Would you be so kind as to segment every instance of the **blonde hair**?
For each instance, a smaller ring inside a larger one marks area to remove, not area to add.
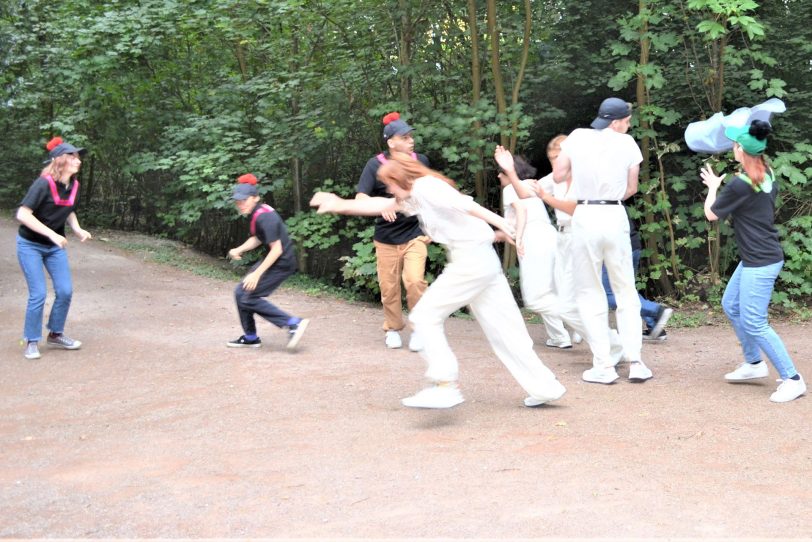
[[[50,161],[42,171],[40,176],[45,177],[49,175],[56,181],[61,180],[67,165],[67,163],[71,156],[70,154],[64,154],[57,157]]]
[[[548,153],[554,149],[560,149],[561,144],[567,137],[567,135],[559,134],[551,139],[548,143],[546,149]]]
[[[398,152],[393,152],[388,160],[379,167],[377,174],[378,179],[386,185],[395,185],[404,190],[411,190],[414,181],[421,177],[430,176],[443,180],[451,186],[455,188],[455,182],[438,172],[427,167],[417,160],[407,154]]]

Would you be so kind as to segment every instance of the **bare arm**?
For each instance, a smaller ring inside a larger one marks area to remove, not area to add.
[[[521,181],[516,174],[514,161],[511,153],[502,146],[497,146],[494,154],[494,158],[500,167],[507,176],[519,197],[523,198],[536,197],[535,193],[523,183]]]
[[[524,256],[524,249],[523,236],[527,220],[527,210],[524,204],[521,200],[517,200],[512,205],[516,214],[516,226],[515,237],[518,256]]]
[[[636,164],[629,168],[628,172],[627,181],[627,188],[623,199],[625,200],[637,193],[639,184],[639,164]]]
[[[400,206],[396,199],[392,198],[374,197],[358,198],[351,200],[341,198],[334,194],[326,192],[317,192],[310,200],[310,207],[317,207],[317,213],[322,214],[326,213],[350,215],[365,216],[376,216],[381,215],[386,212],[394,212],[398,211]]]
[[[240,260],[243,253],[250,251],[260,246],[261,244],[260,240],[255,236],[250,236],[244,243],[237,247],[232,249],[228,253],[228,257],[235,260]]]
[[[74,211],[68,216],[67,222],[71,229],[74,233],[80,240],[82,242],[92,238],[91,234],[85,230],[81,228],[78,219]]]
[[[486,209],[478,204],[474,203],[472,208],[468,212],[469,214],[485,221],[505,233],[509,239],[511,243],[515,237],[515,233],[505,219],[501,216]]]
[[[548,192],[543,189],[540,185],[536,185],[536,188],[538,195],[544,203],[555,209],[562,211],[570,215],[573,215],[577,204],[575,201],[558,199]]]
[[[67,239],[52,230],[33,215],[33,210],[22,205],[17,212],[16,217],[19,222],[35,232],[48,238],[53,244],[62,248],[66,247],[68,243]]]
[[[247,275],[242,282],[244,288],[248,291],[253,291],[256,287],[261,276],[273,265],[283,252],[281,240],[277,240],[269,244],[270,250],[259,266]]]

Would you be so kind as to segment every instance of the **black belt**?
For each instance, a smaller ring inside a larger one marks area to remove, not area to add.
[[[623,205],[623,202],[620,200],[577,200],[577,204],[582,205]]]

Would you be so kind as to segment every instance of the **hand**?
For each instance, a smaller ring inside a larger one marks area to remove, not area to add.
[[[527,182],[532,190],[534,190],[536,194],[539,198],[543,200],[550,195],[547,191],[545,191],[541,184],[536,180],[529,180]]]
[[[58,234],[54,233],[53,235],[49,237],[53,244],[61,248],[66,248],[68,244],[68,240],[64,237]]]
[[[515,244],[516,248],[517,254],[520,258],[523,258],[525,254],[525,247],[523,242],[522,239],[517,239]]]
[[[500,145],[496,147],[494,154],[494,158],[497,163],[501,169],[508,172],[515,170],[514,161],[512,154],[506,149]]]
[[[79,238],[80,242],[84,242],[92,238],[91,234],[87,231],[83,229],[80,228],[74,232],[77,237]]]
[[[705,164],[701,170],[700,175],[702,179],[704,184],[711,190],[717,190],[721,184],[724,177],[722,176],[717,176],[714,172],[712,168],[709,164]]]
[[[500,230],[494,230],[494,242],[504,242],[513,245],[515,245],[514,239],[510,235],[504,231]]]
[[[228,257],[232,259],[233,260],[241,260],[241,252],[239,251],[235,248],[228,251]]]
[[[385,211],[380,215],[388,222],[394,222],[397,218],[397,212],[395,211]]]
[[[242,282],[243,288],[247,291],[253,291],[256,287],[258,283],[260,276],[256,272],[252,272],[245,276]]]
[[[340,202],[342,201],[340,197],[335,194],[327,192],[318,192],[314,194],[309,203],[310,207],[316,207],[318,214],[330,213],[336,211]]]

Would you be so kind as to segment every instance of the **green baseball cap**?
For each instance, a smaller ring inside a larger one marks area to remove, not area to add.
[[[746,153],[755,156],[762,154],[765,150],[767,145],[767,138],[759,139],[750,133],[750,125],[741,127],[727,127],[723,133],[727,138],[739,144]]]

